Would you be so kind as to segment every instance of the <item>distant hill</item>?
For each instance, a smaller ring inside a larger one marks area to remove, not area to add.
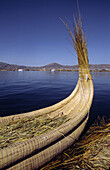
[[[97,64],[93,65],[95,64],[90,64],[90,69],[93,70],[110,70],[110,64]]]
[[[53,69],[53,68],[56,69],[63,68],[64,66],[57,63],[51,63],[42,67],[44,68]]]
[[[20,65],[8,64],[9,63],[0,62],[0,70],[12,70],[25,69],[31,69],[34,68],[32,69],[37,68],[39,67],[33,67]]]
[[[21,69],[19,68],[23,69],[21,68],[26,68],[26,66],[22,66],[10,64],[2,62],[0,62],[0,69],[5,69],[3,70],[12,69]]]
[[[77,70],[78,69],[78,65],[72,66],[67,66],[56,63],[52,63],[41,67],[38,68],[47,69],[53,69],[60,70],[58,69],[62,70],[60,69],[69,70],[67,69],[72,70]]]
[[[20,66],[22,65],[15,65],[2,62],[0,62],[0,70],[16,70],[21,69],[32,70],[41,69],[45,70],[43,69],[47,70],[56,69],[54,70],[65,69],[71,69],[69,70],[74,69],[78,69],[78,66],[66,66],[56,63],[52,63],[44,66],[38,67],[22,66],[24,65]]]
[[[58,70],[78,70],[78,65],[70,66],[66,66],[56,63],[51,63],[47,65],[39,67],[36,66],[36,67],[25,66],[21,65],[7,64],[9,63],[0,62],[0,70],[19,70],[17,69],[30,70],[28,71],[33,70],[49,70],[53,69]],[[110,64],[97,64],[99,65],[90,64],[90,70],[97,71],[102,71],[100,70],[104,71],[105,69],[105,71],[110,70]]]

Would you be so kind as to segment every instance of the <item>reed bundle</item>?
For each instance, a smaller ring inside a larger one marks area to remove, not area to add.
[[[73,14],[74,21],[73,24],[73,34],[68,25],[68,23],[63,21],[63,22],[65,25],[72,39],[72,43],[75,51],[76,51],[78,59],[79,72],[79,76],[82,80],[83,79],[85,78],[84,73],[87,74],[88,74],[88,78],[91,79],[92,79],[89,68],[88,52],[87,47],[86,40],[83,30],[82,26],[82,22],[80,13],[79,11],[79,16],[77,21],[76,19]]]
[[[70,170],[70,169],[75,170],[89,169],[92,170],[96,169],[99,170],[105,170],[103,169],[109,170],[110,164],[110,123],[110,119],[105,122],[104,119],[100,119],[100,121],[96,121],[96,122],[92,124],[85,134],[72,146],[68,149],[63,152],[62,154],[57,156],[56,159],[51,162],[42,168],[40,169],[43,170],[48,170],[57,169],[61,170],[65,169]]]
[[[74,48],[77,52],[79,68],[79,77],[78,82],[74,90],[67,98],[56,104],[52,106],[42,109],[22,114],[9,116],[9,117],[0,118],[1,125],[1,137],[2,141],[0,155],[0,169],[6,168],[13,169],[37,169],[45,164],[51,160],[56,156],[61,153],[76,141],[79,137],[84,129],[86,124],[88,120],[88,114],[92,103],[94,91],[92,78],[90,73],[88,59],[87,49],[86,42],[82,29],[82,24],[79,16],[79,20],[75,23],[74,28],[74,33],[71,32],[67,24],[65,24],[73,40]],[[86,74],[89,77],[86,80]],[[66,156],[69,155],[65,153]]]
[[[52,119],[46,116],[46,115],[42,115],[40,116],[30,117],[24,118],[20,120],[15,120],[17,121],[10,122],[6,124],[1,124],[0,127],[0,149],[4,149],[2,148],[7,147],[15,143],[15,142],[19,142],[24,141],[28,139],[30,139],[34,137],[42,134],[54,129],[55,128],[61,125],[69,120],[66,115],[61,117],[56,117]]]

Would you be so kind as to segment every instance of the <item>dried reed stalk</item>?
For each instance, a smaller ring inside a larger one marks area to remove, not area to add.
[[[4,149],[2,148],[7,147],[15,143],[15,142],[19,142],[24,141],[31,138],[42,134],[54,129],[55,128],[61,125],[69,120],[66,115],[61,117],[56,117],[53,119],[49,118],[44,115],[41,116],[37,116],[30,118],[24,118],[20,120],[12,121],[14,122],[8,122],[10,123],[0,125],[0,149]]]
[[[110,123],[110,119],[106,121],[109,123],[107,123],[103,122],[103,119],[100,119],[100,120],[91,125],[87,132],[84,135],[80,140],[68,149],[64,151],[61,155],[59,155],[51,162],[42,168],[40,169],[43,170],[50,170],[61,169],[59,170],[65,169],[69,169],[67,170],[73,169],[77,170],[78,169],[95,169],[100,170],[109,169],[110,165]]]
[[[69,27],[67,22],[66,22],[61,19],[62,21],[65,25],[72,39],[74,50],[76,51],[78,59],[79,72],[79,76],[81,79],[85,79],[84,73],[85,71],[85,74],[88,74],[88,78],[91,79],[92,79],[89,68],[89,66],[88,53],[86,41],[82,26],[82,22],[80,13],[79,11],[79,16],[77,21],[76,19],[73,14],[74,23],[73,21],[74,25],[73,26],[73,34]]]

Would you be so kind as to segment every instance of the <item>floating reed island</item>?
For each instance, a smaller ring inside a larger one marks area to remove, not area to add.
[[[82,24],[81,20],[80,15],[78,21],[74,20],[74,30],[73,35],[65,21],[65,24],[69,32],[73,42],[73,46],[76,51],[78,59],[79,69],[79,78],[76,86],[73,92],[67,98],[56,104],[52,106],[42,109],[26,113],[4,117],[0,118],[0,122],[1,126],[0,127],[1,141],[0,148],[1,146],[0,155],[0,169],[8,169],[12,170],[16,169],[37,169],[39,168],[51,160],[56,156],[66,149],[71,145],[78,139],[82,132],[88,120],[89,115],[89,111],[92,103],[94,91],[92,78],[90,73],[89,66],[87,49],[86,42],[82,28]]]

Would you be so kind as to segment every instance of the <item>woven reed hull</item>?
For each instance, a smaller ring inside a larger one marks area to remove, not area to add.
[[[58,154],[60,154],[63,150],[67,148],[79,137],[85,126],[87,122],[88,118],[88,114],[92,103],[94,91],[92,78],[90,72],[89,67],[87,47],[86,42],[82,28],[82,21],[79,12],[79,16],[78,20],[74,19],[75,24],[73,28],[74,30],[73,35],[69,28],[67,23],[63,22],[67,28],[69,32],[73,42],[73,46],[77,54],[79,67],[79,79],[75,89],[69,97],[58,103],[52,106],[32,112],[16,115],[0,118],[0,123],[5,123],[27,117],[37,116],[40,115],[44,115],[48,116],[52,118],[62,116],[62,114],[67,116],[70,120],[58,127],[46,133],[28,140],[20,142],[17,142],[9,147],[5,148],[0,151],[0,169],[36,169],[42,166],[53,158]]]
[[[13,166],[7,169],[12,170],[19,170],[21,169],[25,170],[30,169],[28,170],[37,169],[44,165],[51,160],[56,156],[62,152],[66,149],[73,144],[73,141],[74,143],[76,139],[77,140],[82,132],[83,131],[88,119],[88,116],[81,125],[74,131],[69,135],[56,143],[48,148],[33,156]]]
[[[71,118],[70,120],[59,127],[51,131],[44,134],[22,142],[16,143],[9,147],[5,148],[0,151],[0,170],[9,166],[15,169],[20,169],[22,168],[26,170],[27,166],[33,168],[33,169],[37,167],[37,168],[43,165],[47,162],[49,161],[55,156],[71,145],[79,136],[83,130],[85,125],[87,121],[87,117],[85,121],[82,120],[87,116],[87,115],[92,103],[93,95],[93,83],[91,79],[90,78],[87,82],[83,76],[83,80],[79,79],[75,89],[70,96],[65,99],[57,104],[47,108],[41,109],[37,111],[32,112],[13,116],[5,117],[0,119],[1,123],[3,123],[14,120],[18,119],[22,119],[23,117],[39,115],[43,114],[47,114],[53,117],[55,116],[59,116],[59,114],[63,112],[63,113],[67,115]],[[25,157],[29,157],[30,154],[34,154],[35,151],[36,155],[29,158],[25,160],[24,161]],[[20,161],[22,161],[20,163],[14,166],[12,165],[15,164]],[[72,133],[70,136],[68,135],[71,131]],[[46,148],[48,149],[43,150],[44,147],[48,147]],[[83,121],[82,125],[79,124]],[[65,139],[60,139],[63,137]],[[67,138],[68,140],[70,142],[67,142]],[[71,135],[73,136],[71,139]]]

